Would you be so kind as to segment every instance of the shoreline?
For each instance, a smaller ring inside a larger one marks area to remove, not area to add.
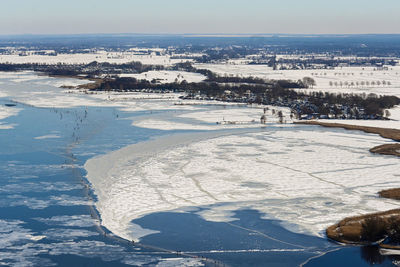
[[[391,128],[387,128],[364,126],[347,124],[335,123],[331,123],[316,121],[298,121],[293,124],[304,125],[315,125],[330,128],[342,128],[346,130],[354,130],[361,131],[366,133],[377,134],[386,139],[390,139],[396,142],[400,142],[400,130]],[[387,144],[381,145],[374,147],[369,150],[372,153],[383,155],[389,155],[396,156],[400,157],[400,143],[395,143],[393,144]]]
[[[387,144],[378,146],[370,149],[369,151],[372,153],[374,153],[384,155],[390,155],[400,157],[400,144],[398,143],[394,144]]]
[[[400,142],[400,130],[391,128],[384,128],[378,127],[364,126],[347,124],[339,123],[334,123],[315,121],[298,121],[294,122],[294,124],[315,125],[326,127],[337,128],[342,128],[348,130],[358,130],[367,133],[377,134],[384,138],[388,139],[392,139],[394,141]]]
[[[389,211],[373,213],[345,218],[333,225],[329,226],[326,230],[326,234],[328,238],[341,243],[353,245],[370,245],[374,243],[380,244],[380,241],[375,240],[375,241],[366,240],[362,240],[362,236],[364,227],[363,224],[368,220],[379,218],[383,220],[384,223],[388,223],[393,217],[400,217],[400,209],[387,210]],[[399,247],[396,248],[399,249]]]
[[[363,215],[345,218],[333,225],[329,226],[326,230],[326,234],[328,238],[341,243],[352,245],[364,245],[377,244],[382,248],[384,248],[400,250],[399,246],[388,244],[382,244],[386,237],[381,240],[368,240],[364,236],[371,234],[369,223],[374,223],[374,231],[378,227],[389,232],[394,219],[400,219],[400,208],[376,213],[371,213]],[[400,141],[400,130],[384,128],[335,123],[328,123],[316,121],[308,121],[304,122],[294,122],[294,124],[311,125],[315,125],[332,128],[342,128],[348,130],[356,130],[368,133],[377,134],[384,138],[391,139],[396,142]],[[395,143],[393,144],[385,144],[374,147],[369,150],[372,153],[400,157],[400,143]],[[380,197],[396,200],[400,200],[400,188],[393,188],[378,192]]]
[[[385,198],[396,200],[400,200],[400,188],[393,188],[395,189],[391,189],[383,190],[379,192],[378,193],[380,197]]]

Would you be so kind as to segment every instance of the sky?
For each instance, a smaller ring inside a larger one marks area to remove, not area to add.
[[[314,34],[354,34],[377,33],[400,33],[400,0],[245,0],[71,0],[0,0],[0,35],[21,34],[72,34],[95,33],[141,33],[174,34],[192,33],[203,34],[254,34],[261,33]]]

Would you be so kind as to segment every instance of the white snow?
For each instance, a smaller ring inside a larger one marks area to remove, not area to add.
[[[159,262],[156,266],[157,267],[173,267],[177,266],[196,267],[205,266],[200,259],[186,258],[167,258],[169,259],[164,259]]]
[[[58,87],[65,86],[69,86],[73,87],[84,84],[91,83],[91,81],[82,79],[68,78],[61,78],[51,77],[30,71],[23,71],[21,72],[0,72],[0,79],[4,81],[9,81],[15,83],[25,83],[29,82],[31,84],[44,85],[48,85]]]
[[[135,51],[117,52],[100,51],[82,54],[58,54],[57,56],[41,55],[36,55],[30,54],[26,56],[20,56],[16,53],[11,55],[0,55],[0,63],[5,63],[9,62],[17,64],[26,63],[38,63],[55,64],[59,63],[72,64],[87,64],[94,61],[101,62],[118,63],[120,64],[135,61],[139,61],[144,64],[166,65],[170,65],[181,62],[192,61],[191,59],[172,59],[171,56],[165,54],[157,55],[155,53],[147,54],[140,54]]]
[[[63,108],[83,106],[119,107],[123,110],[134,111],[156,109],[176,109],[174,103],[178,100],[179,94],[129,93],[112,93],[104,92],[92,93],[85,90],[62,90],[58,87],[62,85],[77,85],[87,83],[90,81],[74,79],[53,78],[45,76],[41,76],[32,72],[14,72],[8,73],[0,72],[0,79],[6,83],[2,85],[0,92],[12,100],[18,102],[38,107],[53,108]],[[186,109],[193,109],[193,107],[187,106]]]
[[[152,119],[144,119],[146,120],[133,121],[132,125],[143,128],[155,129],[164,130],[211,130],[217,128],[215,127],[204,125],[197,125],[182,123],[171,121]]]
[[[288,108],[284,108],[269,106],[248,106],[250,107],[236,108],[229,108],[213,110],[209,110],[201,112],[195,112],[184,114],[177,117],[188,118],[209,123],[213,123],[234,122],[240,122],[244,123],[255,122],[259,123],[262,115],[267,115],[267,122],[278,122],[278,118],[277,113],[282,110],[283,115],[288,122],[290,119],[290,111]],[[267,108],[268,109],[265,114],[263,108]],[[274,115],[272,113],[274,109]]]
[[[236,76],[241,76],[246,77],[251,76],[266,79],[286,79],[296,81],[305,77],[312,77],[316,82],[316,86],[306,91],[320,91],[340,93],[373,93],[383,95],[395,95],[400,97],[400,66],[389,67],[389,70],[376,70],[372,67],[347,67],[331,69],[303,70],[275,70],[265,65],[226,64],[196,64],[196,68],[203,68],[208,69],[221,75]],[[382,81],[390,82],[390,84],[382,85]],[[353,81],[354,85],[349,87]],[[381,84],[377,85],[378,80]],[[366,82],[370,83],[367,86]],[[372,82],[376,83],[373,86]],[[364,85],[361,84],[363,81]]]
[[[156,119],[147,117],[143,118],[135,118],[132,125],[139,127],[163,130],[215,130],[228,129],[245,128],[268,127],[260,122],[261,116],[265,115],[267,123],[278,123],[279,121],[278,112],[282,110],[284,123],[292,123],[292,119],[290,119],[290,110],[287,108],[283,108],[271,106],[257,105],[243,105],[239,106],[229,105],[222,105],[208,106],[207,108],[197,105],[198,109],[186,112],[180,115],[178,114],[171,119],[160,117],[162,118]],[[187,105],[177,105],[177,108],[188,107]],[[266,112],[264,114],[264,108],[267,108]],[[208,103],[203,101],[203,105]]]
[[[158,84],[159,83],[166,83],[181,82],[185,80],[190,83],[191,82],[196,82],[194,83],[200,82],[205,80],[206,78],[204,75],[196,73],[181,71],[168,71],[162,70],[164,71],[152,71],[146,72],[139,74],[121,74],[118,76],[123,77],[132,77],[138,79],[144,79],[150,81],[154,79],[156,79]]]

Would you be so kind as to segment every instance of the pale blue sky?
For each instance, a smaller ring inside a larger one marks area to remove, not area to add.
[[[98,33],[272,33],[334,34],[339,33],[400,33],[400,0],[246,0],[110,0],[0,0],[0,34],[43,34]]]

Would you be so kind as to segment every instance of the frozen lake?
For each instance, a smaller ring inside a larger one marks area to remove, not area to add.
[[[57,87],[68,81],[39,77],[31,73],[0,75],[0,200],[0,264],[26,266],[79,265],[112,266],[140,265],[155,266],[241,266],[245,265],[292,266],[333,266],[332,256],[343,265],[369,266],[372,260],[386,266],[391,264],[394,259],[378,255],[375,250],[340,246],[327,240],[322,231],[327,225],[349,215],[392,208],[397,203],[377,198],[376,192],[384,188],[398,186],[397,158],[368,154],[369,147],[391,141],[373,135],[314,127],[277,124],[273,113],[267,113],[270,122],[265,128],[251,120],[258,120],[263,111],[261,107],[211,106],[207,105],[175,106],[176,98],[164,100],[141,96],[134,96],[69,94]],[[247,122],[242,125],[218,125],[214,122],[227,119]],[[130,244],[114,237],[120,237],[141,242]],[[13,101],[17,101],[17,107],[5,107]]]

